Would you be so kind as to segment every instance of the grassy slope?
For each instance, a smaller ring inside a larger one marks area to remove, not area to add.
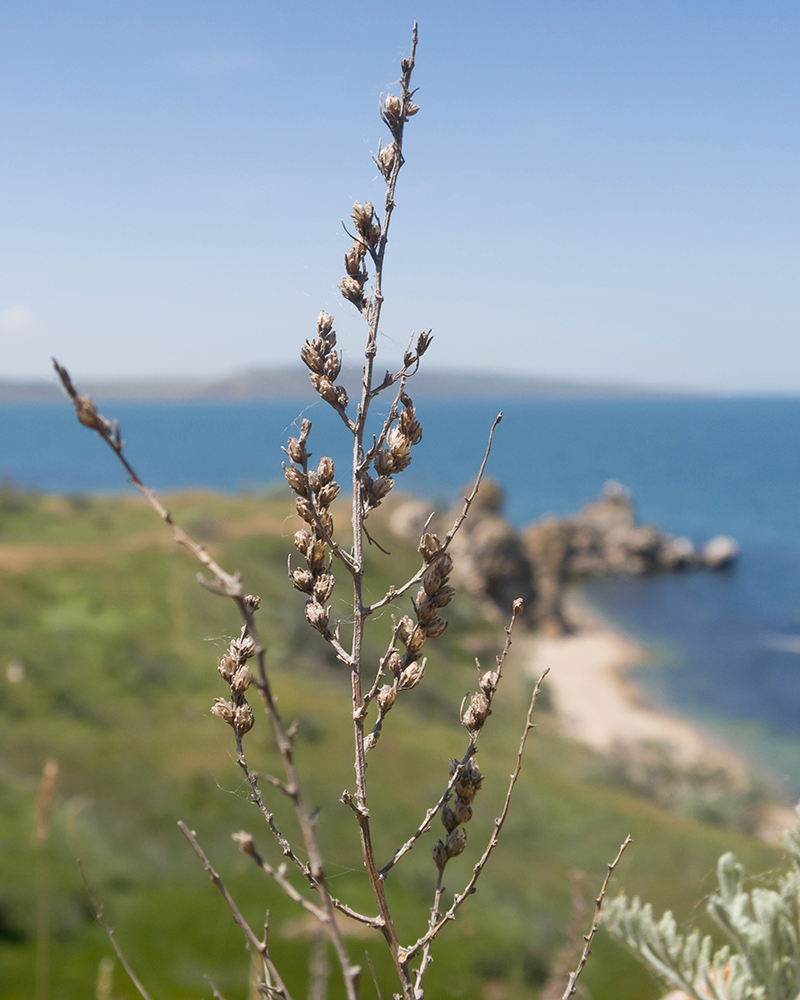
[[[73,503],[52,498],[16,504],[7,498],[0,508],[0,924],[0,980],[6,1000],[33,996],[36,871],[49,879],[53,1000],[92,997],[99,961],[110,949],[89,911],[74,860],[80,856],[129,957],[154,997],[186,998],[211,995],[202,978],[208,973],[230,1000],[245,997],[247,972],[239,932],[174,824],[183,818],[193,829],[256,927],[271,909],[274,949],[301,996],[307,972],[308,934],[300,914],[237,853],[229,835],[243,826],[253,832],[266,856],[277,859],[233,763],[231,732],[208,712],[214,696],[226,693],[214,664],[237,625],[232,606],[195,585],[192,561],[172,548],[167,532],[137,500],[102,499]],[[529,757],[501,846],[456,926],[445,931],[428,983],[430,997],[481,995],[498,1000],[536,996],[568,918],[570,869],[583,868],[593,888],[626,832],[635,838],[615,883],[694,920],[718,855],[730,847],[757,872],[774,866],[776,853],[744,837],[677,817],[601,782],[592,755],[560,738],[546,710],[529,745]],[[301,720],[298,759],[315,807],[335,893],[370,912],[372,908],[351,813],[337,801],[343,788],[352,786],[347,677],[302,618],[302,599],[286,582],[285,561],[294,528],[286,498],[196,496],[175,497],[175,512],[262,596],[261,627],[270,642],[269,659],[285,716]],[[463,752],[465,739],[456,722],[461,697],[474,682],[473,650],[493,648],[499,631],[459,598],[448,609],[452,627],[432,645],[425,684],[399,701],[369,762],[378,857],[385,858],[406,838],[446,782],[448,757]],[[458,889],[485,843],[502,802],[531,686],[517,662],[509,674],[478,756],[487,779],[476,804],[467,851],[447,869],[447,885]],[[601,935],[584,978],[595,1000],[647,1000],[660,992],[633,961]],[[388,878],[406,941],[421,932],[430,905],[433,877],[429,837]],[[41,858],[32,846],[38,776],[51,755],[62,767],[52,833]],[[261,713],[248,741],[251,765],[266,773],[279,768]],[[368,949],[379,974],[392,983],[380,940],[356,939],[353,955]],[[395,582],[416,565],[411,551],[394,556]],[[8,684],[4,666],[15,658],[25,665],[25,681]],[[374,593],[386,588],[388,559],[375,560]],[[374,654],[388,631],[388,613],[373,627]],[[344,611],[348,588],[341,575],[332,601]],[[279,799],[275,810],[290,835],[295,825]],[[135,996],[118,969],[115,996]]]

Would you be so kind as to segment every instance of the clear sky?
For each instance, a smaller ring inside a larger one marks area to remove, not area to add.
[[[768,0],[561,0],[485,3],[421,0],[304,2],[300,0],[69,0],[5,4],[0,25],[0,377],[47,377],[47,357],[55,352],[79,379],[101,376],[224,374],[247,366],[291,363],[321,308],[333,311],[345,350],[354,357],[364,341],[358,319],[336,291],[348,242],[340,227],[354,200],[381,200],[381,180],[370,157],[385,132],[377,116],[378,97],[396,81],[415,17],[421,26],[416,81],[421,113],[410,123],[387,266],[387,301],[382,337],[390,361],[414,330],[433,327],[432,365],[739,391],[800,391],[800,137],[800,3]]]

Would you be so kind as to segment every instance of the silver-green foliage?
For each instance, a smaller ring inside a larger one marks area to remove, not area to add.
[[[729,940],[725,946],[715,951],[711,938],[695,930],[686,935],[679,933],[672,913],[668,911],[656,922],[650,905],[621,895],[607,904],[603,920],[608,931],[626,946],[671,988],[685,991],[689,996],[714,1000],[798,1000],[800,996],[800,834],[787,830],[782,838],[789,857],[775,889],[758,886],[745,890],[745,870],[732,853],[726,853],[719,860],[717,868],[719,887],[708,899],[707,911]]]

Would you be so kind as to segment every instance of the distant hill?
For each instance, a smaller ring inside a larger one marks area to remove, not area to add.
[[[101,401],[221,401],[263,399],[308,399],[313,393],[305,369],[293,365],[289,368],[262,368],[245,370],[219,379],[173,379],[91,380],[83,382],[76,372],[76,386]],[[416,398],[465,399],[609,398],[672,397],[686,395],[680,392],[620,383],[592,382],[510,374],[452,370],[424,370],[414,376],[411,391]],[[0,380],[0,403],[44,403],[61,399],[61,388],[53,380],[27,381]],[[361,374],[355,369],[344,370],[340,382],[354,392]],[[380,379],[382,372],[378,367],[375,374]]]

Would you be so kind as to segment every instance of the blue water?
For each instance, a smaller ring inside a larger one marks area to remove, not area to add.
[[[632,400],[515,402],[505,406],[505,418],[497,433],[488,472],[506,489],[508,517],[520,526],[547,512],[567,514],[598,494],[605,479],[616,478],[631,488],[642,519],[701,543],[716,534],[732,534],[742,544],[742,560],[730,574],[700,572],[596,581],[586,587],[588,599],[655,650],[660,667],[641,670],[640,678],[655,698],[702,723],[772,769],[793,793],[800,793],[800,399],[737,399],[733,400]],[[318,404],[248,402],[244,403],[130,404],[103,407],[119,418],[129,457],[144,479],[160,491],[199,485],[225,490],[260,487],[280,480],[281,444],[297,430],[301,413],[314,421],[310,446],[315,455],[330,454],[343,470],[348,451],[342,426],[326,406]],[[18,485],[71,494],[124,488],[122,472],[103,443],[78,425],[66,404],[0,406],[0,478],[11,476]],[[482,401],[419,405],[424,436],[398,486],[440,501],[451,501],[477,471],[497,405]]]

